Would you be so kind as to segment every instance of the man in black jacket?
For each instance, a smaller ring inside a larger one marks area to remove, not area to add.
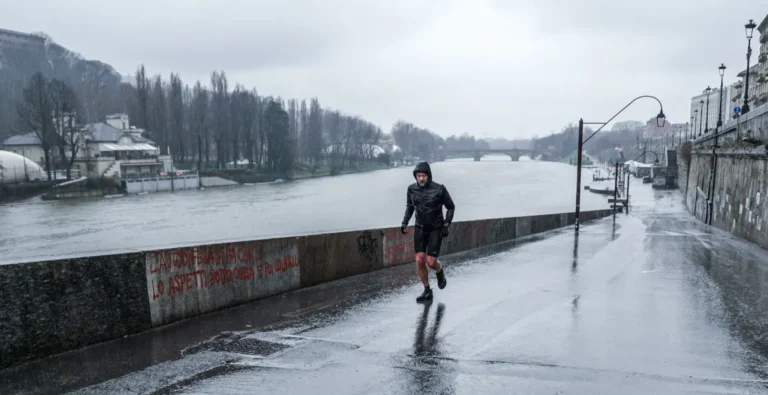
[[[425,288],[423,293],[417,298],[417,302],[431,300],[433,295],[429,283],[426,265],[435,270],[439,288],[443,289],[447,283],[443,269],[438,260],[442,238],[448,235],[448,229],[453,219],[455,206],[445,186],[432,181],[431,168],[427,162],[419,162],[413,171],[416,182],[408,186],[407,191],[406,211],[401,226],[401,233],[406,234],[409,221],[415,210],[414,248],[416,253],[417,270],[420,278]],[[444,205],[447,210],[444,219],[442,209]]]

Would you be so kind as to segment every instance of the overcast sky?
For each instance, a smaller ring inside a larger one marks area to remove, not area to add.
[[[636,1],[598,0],[281,0],[143,0],[121,1],[87,0],[0,0],[0,27],[24,32],[43,31],[60,44],[89,58],[107,62],[123,74],[132,74],[142,62],[150,75],[178,72],[186,83],[209,82],[212,70],[226,70],[231,88],[237,81],[264,94],[299,99],[317,96],[322,104],[372,121],[388,131],[397,119],[405,119],[444,136],[466,132],[481,137],[525,138],[549,133],[583,117],[588,121],[605,121],[638,94],[659,96],[671,122],[687,122],[690,98],[710,85],[719,86],[718,65],[726,63],[726,83],[736,82],[736,74],[746,68],[746,40],[743,26],[751,17],[758,24],[768,13],[766,0],[731,1],[719,0],[654,0]],[[658,113],[658,103],[641,99],[616,120],[646,120]],[[757,60],[759,46],[757,30],[753,42],[752,63]]]

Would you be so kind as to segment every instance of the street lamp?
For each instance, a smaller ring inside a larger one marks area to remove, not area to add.
[[[586,124],[598,124],[602,125],[585,140],[583,140],[583,130],[585,122],[584,122],[583,118],[579,120],[579,131],[578,148],[577,171],[576,201],[575,210],[575,229],[578,233],[579,228],[580,202],[581,178],[582,168],[582,155],[583,145],[588,142],[591,138],[627,108],[636,101],[642,98],[651,98],[657,101],[660,106],[660,111],[656,118],[657,118],[657,126],[663,127],[665,123],[665,116],[663,112],[663,106],[660,100],[654,96],[646,95],[641,95],[631,101],[614,115],[607,122],[586,122]]]
[[[694,117],[692,117],[691,127],[692,127],[690,135],[690,140],[695,140],[696,137],[695,128],[696,119],[698,119],[698,114],[699,110],[695,108],[694,113]]]
[[[749,110],[748,97],[749,79],[750,69],[751,47],[751,40],[753,36],[753,32],[756,25],[751,18],[748,24],[745,25],[745,29],[746,35],[748,41],[747,62],[746,76],[745,87],[744,104],[742,107],[741,115],[746,114]]]
[[[720,91],[719,99],[718,116],[718,120],[717,124],[718,132],[721,130],[719,130],[722,126],[722,115],[723,111],[722,108],[723,80],[724,74],[726,67],[722,62],[721,64],[718,69],[719,69],[719,74],[721,78]]]
[[[711,90],[712,89],[708,86],[705,90],[707,94],[706,106],[706,110],[705,125],[704,131],[705,135],[709,131],[708,127],[709,109],[708,111],[709,105],[709,101]]]

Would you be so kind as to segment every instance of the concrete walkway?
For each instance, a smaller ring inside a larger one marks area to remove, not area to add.
[[[0,372],[0,393],[58,393],[99,383],[77,393],[109,393],[270,394],[334,394],[517,393],[536,394],[765,393],[768,389],[768,342],[765,338],[768,297],[768,252],[693,220],[685,211],[678,191],[655,191],[638,180],[632,183],[631,212],[585,225],[577,238],[570,228],[461,255],[443,257],[449,282],[445,290],[435,289],[435,302],[423,306],[414,302],[421,289],[413,267],[402,266],[318,286],[177,323],[164,328]]]

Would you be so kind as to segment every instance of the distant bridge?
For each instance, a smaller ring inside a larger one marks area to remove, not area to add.
[[[437,153],[438,160],[444,160],[448,154],[468,154],[472,155],[475,161],[480,161],[482,157],[488,154],[504,154],[509,156],[512,161],[519,161],[520,156],[525,155],[533,156],[534,152],[532,150],[512,148],[513,149],[458,149],[444,150]]]

